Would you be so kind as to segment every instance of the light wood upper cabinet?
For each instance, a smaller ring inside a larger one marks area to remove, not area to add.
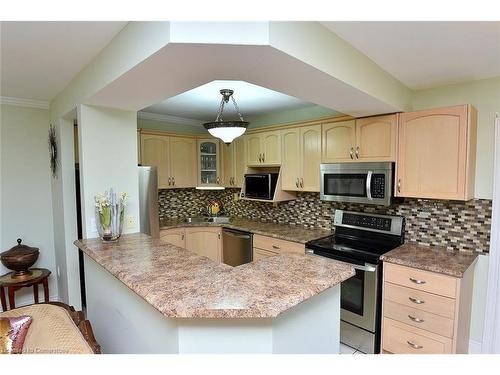
[[[475,108],[469,105],[462,105],[414,112],[404,113],[400,117],[396,191],[397,196],[435,199],[468,200],[474,197],[475,160],[476,152],[477,116]]]
[[[302,173],[301,159],[302,159],[299,151],[301,142],[300,141],[300,132],[299,128],[288,129],[282,131],[282,164],[281,168],[282,176],[282,190],[298,191],[300,188],[299,179]]]
[[[172,179],[171,183],[174,188],[184,188],[196,186],[197,178],[196,147],[196,139],[190,138],[174,137],[170,137],[170,168]]]
[[[216,262],[222,262],[222,250],[221,227],[197,227],[195,228],[186,228],[186,249],[192,251],[201,256],[205,256]]]
[[[355,154],[356,159],[375,162],[382,161],[395,161],[397,152],[397,136],[398,122],[396,113],[391,115],[380,116],[357,119],[355,122],[356,131]]]
[[[287,129],[282,131],[282,178],[283,190],[320,192],[320,180],[319,169],[321,161],[321,125],[316,125],[297,128]]]
[[[249,166],[266,165],[281,165],[281,132],[278,130],[272,131],[245,135],[245,144],[247,156],[247,163]]]
[[[170,188],[169,177],[171,181],[169,157],[169,137],[159,135],[141,134],[141,157],[142,165],[149,166],[157,166],[158,182],[158,187],[161,189]]]
[[[334,163],[354,160],[355,134],[355,120],[348,120],[339,122],[323,124],[322,127],[322,163]]]
[[[223,185],[226,187],[237,187],[241,188],[243,183],[246,164],[245,157],[245,143],[243,137],[238,137],[231,144],[227,145],[221,142],[220,146],[222,155]]]
[[[185,228],[174,228],[170,229],[165,229],[160,231],[160,239],[166,242],[171,244],[182,248],[186,248],[185,233]]]

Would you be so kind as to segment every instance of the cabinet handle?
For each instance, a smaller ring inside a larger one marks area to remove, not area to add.
[[[273,245],[272,244],[272,248],[280,250],[279,249],[281,248],[279,246]]]
[[[417,304],[422,304],[426,302],[423,300],[418,299],[411,297],[409,297],[409,300],[414,303]]]
[[[185,235],[183,233],[181,239],[184,240],[185,239]]]
[[[355,153],[356,159],[359,159],[359,153],[360,147],[358,146],[357,145]]]
[[[398,193],[399,192],[401,192],[401,179],[398,179],[397,186]]]
[[[408,315],[408,318],[415,322],[419,323],[423,323],[424,321],[424,319],[422,319],[415,317],[411,315]]]
[[[416,344],[411,341],[408,340],[407,343],[409,346],[415,349],[422,349],[423,347],[423,346]]]
[[[218,176],[216,179],[216,183],[219,184],[220,183],[220,179]]]
[[[303,181],[303,178],[300,178],[300,186],[302,189],[304,185]]]
[[[262,156],[262,161],[265,162],[265,153],[263,153]]]
[[[296,180],[296,184],[295,182],[297,188],[299,188],[299,178],[297,178]]]
[[[172,186],[175,186],[175,177],[172,177]]]
[[[417,279],[410,277],[409,280],[416,284],[421,285],[421,284],[425,284],[426,282],[427,281]]]
[[[218,239],[222,238],[221,237],[221,234],[219,232],[218,234]]]
[[[354,149],[355,148],[351,147],[350,151],[349,155],[350,153],[350,158],[353,159],[354,158],[353,155]]]
[[[171,186],[171,177],[169,177],[168,180],[168,185]]]

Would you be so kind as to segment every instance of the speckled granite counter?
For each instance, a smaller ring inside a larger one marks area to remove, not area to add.
[[[326,236],[332,233],[330,230],[320,229],[310,229],[299,226],[295,226],[282,224],[278,224],[240,218],[232,218],[229,223],[186,223],[183,219],[179,219],[160,222],[160,230],[179,227],[202,226],[212,226],[223,227],[245,231],[253,233],[291,241],[301,243],[305,243],[311,240]]]
[[[144,234],[122,235],[118,243],[103,244],[100,239],[92,239],[75,241],[76,246],[134,292],[167,317],[180,318],[272,318],[300,303],[354,275],[354,269],[349,265],[313,255],[287,254],[271,257],[236,267],[216,263],[211,260]]]
[[[431,247],[418,245],[410,243],[407,243],[379,257],[382,261],[429,271],[447,275],[455,277],[462,278],[465,272],[477,257],[477,253],[469,253],[451,250],[441,247]]]

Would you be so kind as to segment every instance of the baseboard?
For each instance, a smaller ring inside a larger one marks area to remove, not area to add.
[[[481,354],[482,352],[482,342],[474,341],[475,340],[470,340],[469,343],[469,354]]]

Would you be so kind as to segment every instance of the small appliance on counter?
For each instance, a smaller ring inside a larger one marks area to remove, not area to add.
[[[334,218],[335,234],[308,242],[306,246],[306,253],[322,256],[351,264],[355,269],[355,275],[341,284],[341,310],[340,341],[364,353],[379,353],[380,349],[382,290],[382,263],[378,258],[383,254],[403,244],[405,220],[403,217],[336,210]]]
[[[393,162],[361,162],[349,163],[321,164],[320,169],[320,199],[328,201],[347,202],[354,203],[389,206],[393,196]]]

